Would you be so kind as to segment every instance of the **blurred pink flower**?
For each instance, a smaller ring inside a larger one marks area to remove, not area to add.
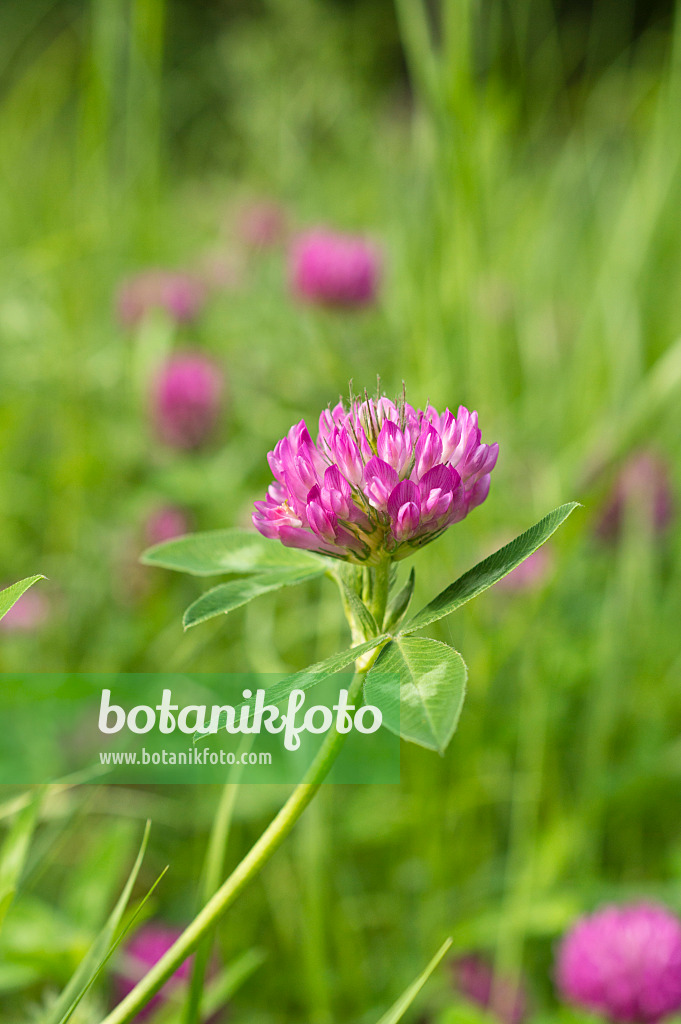
[[[280,204],[272,200],[260,200],[245,204],[238,212],[236,228],[239,236],[244,243],[253,248],[264,248],[275,247],[284,241],[287,230],[287,219],[285,210]]]
[[[39,588],[33,587],[26,591],[0,620],[0,630],[7,632],[31,632],[37,630],[47,622],[50,612],[50,605],[47,597]]]
[[[123,1000],[152,966],[156,964],[171,947],[180,935],[183,930],[162,924],[150,923],[143,926],[132,938],[123,950],[124,964],[114,976],[114,991],[116,1003]],[[189,980],[191,973],[193,956],[182,963],[161,989],[139,1013],[135,1019],[141,1021],[151,1016],[175,992],[181,989]]]
[[[289,259],[290,280],[293,293],[300,299],[306,302],[345,308],[365,306],[375,301],[380,277],[380,262],[377,249],[361,237],[336,233],[320,229],[303,233],[296,238],[291,248]]]
[[[205,302],[206,292],[205,286],[200,279],[189,273],[157,269],[148,269],[124,281],[119,288],[116,301],[117,315],[124,327],[135,327],[151,309],[162,309],[179,324],[195,320],[202,310]]]
[[[553,566],[553,554],[549,546],[545,544],[528,557],[510,573],[501,579],[497,585],[502,590],[509,592],[527,592],[539,589],[547,579]]]
[[[148,516],[145,526],[145,537],[147,546],[153,546],[189,533],[191,528],[190,517],[183,509],[176,506],[169,505],[158,508]]]
[[[495,974],[489,961],[478,954],[472,953],[457,958],[451,965],[454,984],[464,997],[493,1014],[503,1024],[521,1024],[528,1016],[528,1001],[524,987],[521,982],[515,983],[507,978]]]
[[[219,414],[224,387],[224,379],[220,370],[211,360],[200,354],[186,354],[172,357],[161,370],[154,383],[152,394],[152,414],[157,434],[162,441],[172,447],[183,449],[196,449],[208,440],[216,425]]]
[[[635,520],[638,516],[641,521],[650,524],[656,532],[661,532],[670,524],[675,510],[668,467],[662,459],[650,451],[642,451],[631,456],[622,467],[610,492],[597,526],[597,534],[605,539],[613,539],[618,536],[627,517],[631,513]]]
[[[602,1014],[618,1024],[655,1024],[664,1017],[681,1010],[681,922],[665,908],[652,904],[643,903],[623,906],[609,906],[578,921],[564,939],[558,953],[557,984],[564,998],[582,1008]]]

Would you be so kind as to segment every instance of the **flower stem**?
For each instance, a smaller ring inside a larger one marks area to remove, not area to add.
[[[247,885],[277,850],[314,797],[339,754],[345,739],[334,727],[325,740],[305,778],[295,789],[283,807],[244,858],[173,945],[116,1008],[103,1019],[101,1024],[128,1024],[160,989],[167,980],[196,948],[205,934],[210,931]],[[348,703],[353,704],[361,698],[364,676],[369,666],[365,665],[356,673],[348,692]]]
[[[223,876],[226,851],[239,784],[238,780],[242,771],[242,767],[237,756],[237,764],[230,774],[231,778],[224,786],[212,826],[204,865],[200,901],[207,902],[218,889]],[[209,964],[214,935],[214,930],[210,929],[204,936],[196,950],[184,1012],[181,1024],[200,1024],[202,1000],[206,974]],[[250,750],[252,737],[247,735],[239,750],[241,754]]]
[[[389,592],[390,582],[390,568],[391,564],[390,559],[384,559],[382,563],[372,570],[373,576],[373,584],[370,608],[379,629],[383,628]]]

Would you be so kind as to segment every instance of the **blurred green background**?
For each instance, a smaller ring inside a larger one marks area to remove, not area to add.
[[[615,531],[597,529],[621,470],[643,451],[655,458],[670,495],[678,494],[681,459],[681,8],[616,0],[554,4],[547,0],[397,0],[271,0],[201,3],[176,0],[8,0],[0,6],[0,582],[44,572],[44,610],[33,628],[0,631],[1,670],[278,671],[305,667],[349,642],[336,594],[329,581],[273,596],[183,634],[180,616],[203,584],[138,564],[149,516],[164,505],[179,506],[198,530],[245,524],[270,479],[265,453],[302,416],[313,431],[319,411],[353,384],[398,392],[404,379],[412,404],[477,408],[485,442],[499,441],[500,456],[487,503],[417,557],[417,607],[486,553],[565,500],[584,504],[551,542],[551,571],[536,583],[491,592],[430,630],[460,649],[471,672],[467,704],[446,758],[403,746],[401,787],[326,787],[293,837],[224,920],[217,939],[223,963],[256,946],[265,962],[232,998],[231,1020],[266,1023],[376,1020],[451,933],[456,953],[483,950],[504,974],[527,976],[535,1020],[570,1016],[557,1005],[551,971],[556,940],[577,914],[607,900],[649,895],[681,912],[679,625],[681,549],[675,517],[662,528],[651,511],[650,482],[628,488]],[[147,815],[155,822],[139,890],[172,865],[146,912],[177,925],[192,918],[206,840],[219,795],[213,788],[87,788],[56,792],[46,802],[17,899],[0,935],[0,1002],[7,1021],[23,1020],[64,984],[125,880]],[[283,209],[289,232],[316,225],[363,234],[380,244],[385,266],[379,302],[368,310],[343,312],[303,306],[288,295],[285,243],[253,247],[240,227],[245,212],[264,199]],[[149,414],[150,382],[169,353],[204,351],[222,368],[227,382],[218,430],[205,450],[181,453],[158,443]],[[155,312],[130,331],[115,318],[115,296],[122,280],[151,265],[219,276],[197,321],[181,326]],[[235,864],[285,797],[285,788],[253,787],[239,793],[226,861]],[[460,1001],[442,968],[418,1003],[427,1020],[484,1020]],[[110,998],[105,980],[92,993],[76,1019],[96,1024]],[[0,807],[0,825],[13,819],[10,793]]]

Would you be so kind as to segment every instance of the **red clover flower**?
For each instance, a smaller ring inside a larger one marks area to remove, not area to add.
[[[664,907],[648,903],[610,906],[578,921],[564,939],[559,951],[557,969],[558,987],[565,998],[578,1006],[601,1014],[617,1024],[652,1024],[681,1009],[681,922]]]
[[[264,536],[278,539],[287,546],[302,548],[356,563],[378,565],[386,558],[398,560],[439,536],[448,526],[459,521],[486,499],[490,485],[490,474],[497,461],[498,444],[482,444],[477,414],[460,405],[456,418],[447,408],[441,415],[429,404],[424,412],[413,408],[403,397],[397,405],[385,397],[351,401],[347,411],[342,402],[320,414],[318,440],[314,443],[303,419],[295,425],[267,456],[274,478],[265,500],[256,502],[253,523]]]
[[[345,308],[359,307],[371,304],[376,298],[380,275],[380,262],[377,250],[363,238],[324,230],[314,230],[299,235],[293,244],[290,254],[290,278],[293,292],[301,300],[310,303]]]
[[[212,361],[200,354],[195,353],[176,356],[170,359],[161,370],[154,384],[152,396],[152,413],[157,433],[162,441],[172,447],[182,449],[196,449],[208,440],[217,422],[224,385],[222,373]]]

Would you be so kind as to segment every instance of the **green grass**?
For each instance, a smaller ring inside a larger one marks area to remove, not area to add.
[[[234,614],[227,628],[212,621],[183,635],[181,611],[204,590],[201,582],[138,566],[144,516],[157,503],[180,502],[203,529],[243,524],[270,479],[264,454],[296,419],[313,419],[349,382],[371,388],[378,372],[389,393],[406,381],[411,402],[478,408],[485,441],[499,440],[502,451],[487,504],[418,557],[415,608],[504,540],[564,500],[585,504],[553,541],[555,575],[540,593],[490,593],[428,631],[465,653],[471,683],[458,732],[445,758],[405,746],[400,788],[327,787],[303,825],[219,927],[218,942],[225,963],[256,946],[268,959],[234,996],[235,1021],[377,1021],[451,933],[456,951],[482,947],[508,972],[527,971],[539,1019],[559,1019],[551,978],[552,947],[575,914],[608,900],[649,894],[681,912],[681,846],[677,832],[681,698],[678,689],[681,550],[676,527],[660,538],[634,524],[608,547],[593,537],[600,504],[618,465],[632,449],[651,446],[666,456],[678,492],[681,425],[681,240],[678,229],[681,178],[679,34],[655,30],[604,55],[610,6],[603,1],[583,38],[557,29],[547,0],[509,5],[503,18],[480,19],[473,1],[445,0],[438,42],[412,0],[397,4],[413,95],[404,84],[385,89],[369,31],[371,15],[294,0],[270,0],[261,20],[228,20],[181,74],[163,74],[163,53],[178,14],[161,0],[98,0],[84,9],[44,4],[33,25],[3,11],[0,135],[0,585],[42,571],[54,614],[36,636],[0,634],[0,668],[11,670],[295,670],[337,651],[348,640],[332,584],[316,581],[284,598],[270,595]],[[139,894],[170,864],[149,911],[172,922],[187,922],[196,908],[200,867],[220,794],[210,789],[122,790],[84,787],[48,797],[0,941],[0,1003],[9,1021],[62,986],[102,925],[131,867],[143,818],[154,821]],[[217,242],[235,251],[230,216],[244,195],[280,196],[295,224],[321,223],[368,232],[382,241],[387,269],[379,309],[345,316],[299,308],[288,296],[281,252],[248,257],[243,287],[214,297],[197,327],[178,331],[158,323],[132,336],[116,326],[111,307],[118,279],[145,264],[189,266]],[[149,431],[144,400],[149,370],[169,348],[195,346],[216,355],[228,373],[229,396],[216,445],[194,458],[159,450]],[[284,798],[281,790],[246,786],[235,806],[226,866],[233,865]],[[418,1004],[446,1011],[453,998],[441,969]],[[100,985],[78,1019],[96,1024],[108,997]],[[202,88],[225,102],[201,114]]]

